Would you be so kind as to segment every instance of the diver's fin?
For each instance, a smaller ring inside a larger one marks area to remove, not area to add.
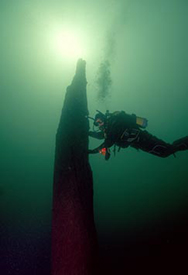
[[[188,136],[184,137],[173,142],[173,147],[174,145],[177,150],[178,151],[188,150]]]

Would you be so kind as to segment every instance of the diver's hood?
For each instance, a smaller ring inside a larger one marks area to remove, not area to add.
[[[101,113],[97,113],[95,116],[94,123],[95,126],[98,126],[97,120],[100,119],[101,121],[105,121],[106,118],[104,114],[100,112]]]

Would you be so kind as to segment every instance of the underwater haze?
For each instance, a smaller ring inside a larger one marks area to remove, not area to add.
[[[26,0],[9,1],[1,0],[0,5],[0,52],[1,56],[0,79],[0,223],[0,275],[29,275],[50,274],[51,224],[53,175],[55,143],[55,137],[63,104],[66,88],[72,82],[78,58],[86,59],[87,94],[89,114],[93,117],[98,109],[103,112],[122,110],[148,119],[147,131],[169,143],[188,134],[188,36],[187,32],[188,22],[188,2],[184,0],[132,0],[128,1],[103,0],[99,1],[81,0],[30,1]],[[188,151],[180,152],[165,159],[127,147],[112,155],[109,161],[105,161],[103,155],[89,155],[94,181],[94,203],[95,221],[98,235],[101,258],[118,274],[135,274],[136,270],[150,270],[150,274],[164,263],[168,271],[176,261],[178,268],[185,267],[188,241],[188,168]],[[90,139],[89,147],[94,148],[102,142]]]

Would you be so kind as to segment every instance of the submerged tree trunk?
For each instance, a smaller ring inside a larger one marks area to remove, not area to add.
[[[56,137],[56,148],[54,174],[53,203],[52,234],[52,275],[88,275],[93,274],[96,255],[96,234],[94,222],[93,207],[93,185],[92,174],[88,159],[88,135],[89,125],[87,117],[88,113],[86,91],[85,61],[79,60],[77,64],[76,73],[71,84],[67,89],[65,100]]]

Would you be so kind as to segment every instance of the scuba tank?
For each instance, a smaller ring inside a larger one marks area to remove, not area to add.
[[[140,117],[136,116],[136,123],[139,127],[144,128],[146,128],[148,124],[148,120],[145,118]]]
[[[134,118],[136,125],[142,128],[146,128],[148,124],[148,120],[147,119],[142,117],[138,117],[137,115],[133,114],[132,115]],[[109,113],[109,112],[107,109],[105,116],[105,118],[108,118],[113,115],[114,116],[118,115],[120,112],[121,111],[116,111],[113,113]]]
[[[94,122],[93,126],[97,126],[98,124],[96,122],[98,118],[100,118],[104,121],[105,121],[111,116],[115,116],[119,114],[120,112],[121,111],[117,111],[113,113],[110,113],[108,109],[105,114],[98,110],[97,109],[97,113],[95,117],[96,118],[89,117],[88,115],[88,118],[94,120]],[[148,124],[148,120],[145,118],[137,116],[134,114],[131,115],[134,117],[137,127],[138,126],[142,128],[146,128]]]

